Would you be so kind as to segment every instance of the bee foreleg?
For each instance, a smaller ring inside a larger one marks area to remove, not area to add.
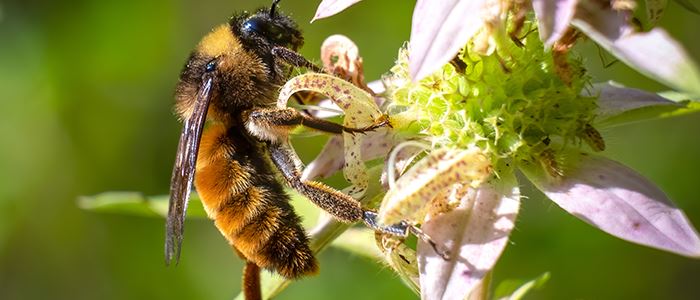
[[[290,49],[283,47],[279,46],[275,46],[272,50],[272,54],[277,58],[282,60],[288,64],[295,67],[302,67],[306,68],[315,72],[324,73],[323,68],[320,67],[314,64],[305,58],[300,54]]]
[[[260,109],[255,109],[247,113],[246,127],[251,134],[263,140],[270,141],[279,141],[286,137],[289,131],[298,126],[303,126],[325,132],[329,133],[338,134],[345,132],[350,133],[362,133],[374,130],[380,127],[389,126],[388,118],[382,117],[373,124],[369,126],[361,128],[356,128],[348,127],[323,119],[300,113],[296,110],[292,108],[279,109],[277,108],[264,108]]]

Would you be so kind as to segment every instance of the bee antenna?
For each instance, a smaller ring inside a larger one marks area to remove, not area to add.
[[[271,3],[270,14],[270,18],[274,18],[275,16],[275,11],[278,4],[281,0],[273,0],[272,5]]]

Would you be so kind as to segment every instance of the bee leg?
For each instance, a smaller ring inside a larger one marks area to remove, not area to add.
[[[304,195],[311,201],[325,211],[329,213],[337,219],[346,222],[354,222],[362,220],[366,225],[374,230],[403,238],[407,237],[411,233],[431,246],[437,254],[441,256],[444,260],[449,260],[449,252],[438,249],[437,244],[426,234],[416,227],[404,221],[389,226],[381,225],[377,222],[377,212],[362,209],[359,202],[351,197],[340,192],[321,183],[312,181],[301,181],[301,174],[302,164],[289,144],[285,143],[270,143],[269,145],[272,161],[282,173],[290,186]]]
[[[279,109],[277,108],[266,108],[262,109],[255,109],[244,114],[244,119],[249,132],[257,137],[267,141],[280,141],[294,127],[300,125],[328,133],[339,134],[344,132],[351,133],[364,133],[385,126],[390,126],[389,120],[387,116],[383,116],[373,124],[362,128],[356,128],[348,127],[329,121],[300,113],[296,110],[292,108]]]
[[[363,215],[363,211],[359,202],[351,197],[321,183],[313,181],[305,181],[301,179],[301,174],[302,164],[295,152],[287,142],[280,143],[270,143],[269,148],[273,162],[281,172],[288,184],[293,188],[305,196],[316,205],[337,219],[344,222],[355,222],[361,220]]]
[[[388,115],[384,114],[378,119],[373,122],[373,124],[363,127],[358,128],[348,127],[332,122],[328,121],[324,119],[316,118],[311,116],[307,116],[304,120],[301,125],[326,132],[338,134],[344,132],[353,134],[358,133],[364,133],[373,131],[382,127],[392,127],[390,123]],[[321,127],[329,128],[327,127],[335,127],[336,131],[332,131],[325,130]],[[338,127],[341,131],[337,131],[337,130]]]
[[[367,226],[377,231],[399,237],[404,238],[409,235],[411,225],[404,221],[390,226],[386,226],[380,225],[377,221],[377,212],[367,210],[363,212],[363,216],[362,220]]]
[[[290,49],[284,47],[278,46],[274,46],[271,52],[272,52],[273,56],[282,60],[288,64],[295,67],[302,67],[306,68],[315,72],[322,73],[324,72],[323,68],[319,67],[308,60],[298,53]]]
[[[273,162],[281,172],[291,187],[298,191],[319,207],[341,221],[348,222],[354,222],[362,220],[366,225],[374,230],[403,238],[407,237],[409,233],[413,233],[417,237],[430,245],[436,253],[446,260],[449,260],[449,252],[438,249],[437,244],[426,234],[416,227],[404,221],[389,226],[381,225],[377,222],[377,212],[362,209],[359,202],[353,198],[321,183],[313,181],[302,181],[301,178],[302,163],[287,141],[280,143],[269,143],[269,148]]]
[[[382,115],[381,117],[373,122],[373,124],[363,127],[358,128],[348,127],[332,122],[328,121],[324,119],[316,118],[312,116],[304,116],[301,125],[307,127],[318,130],[330,133],[339,134],[343,132],[354,134],[357,133],[364,133],[373,131],[382,127],[391,127],[388,115]]]
[[[260,269],[258,265],[252,262],[247,261],[245,266],[244,266],[242,287],[245,300],[261,300],[262,296],[260,282]]]

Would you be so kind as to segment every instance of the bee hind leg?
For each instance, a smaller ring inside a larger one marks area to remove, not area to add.
[[[289,144],[286,141],[282,143],[269,143],[271,158],[273,162],[281,172],[288,183],[291,187],[298,191],[319,207],[333,216],[340,221],[349,222],[363,221],[366,225],[374,230],[403,238],[407,237],[411,233],[431,246],[437,254],[447,261],[449,258],[449,252],[440,250],[437,245],[430,237],[415,226],[404,221],[394,224],[388,226],[379,224],[377,220],[377,213],[373,211],[363,209],[358,201],[351,197],[321,183],[313,181],[305,181],[301,180],[301,173],[302,165],[298,157]]]
[[[316,205],[337,219],[344,222],[354,222],[362,220],[363,215],[363,211],[358,201],[353,198],[322,183],[313,181],[306,181],[301,179],[301,174],[302,164],[298,157],[287,141],[280,143],[270,143],[269,148],[272,160],[290,186],[305,196]]]

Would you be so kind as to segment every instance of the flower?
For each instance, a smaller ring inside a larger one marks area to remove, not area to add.
[[[552,200],[569,213],[606,232],[625,240],[691,257],[700,257],[700,237],[687,218],[658,187],[630,168],[597,154],[605,149],[605,142],[598,129],[639,118],[638,110],[693,111],[700,107],[696,102],[674,102],[654,94],[611,84],[591,84],[580,59],[569,53],[581,31],[629,65],[649,76],[691,95],[700,95],[700,73],[679,45],[660,29],[639,33],[631,25],[630,2],[532,1],[537,20],[528,20],[525,13],[530,8],[518,1],[419,1],[415,7],[410,47],[400,50],[397,63],[383,82],[385,86],[383,111],[389,115],[393,130],[368,135],[363,141],[371,150],[362,152],[364,160],[387,155],[386,180],[389,187],[380,207],[380,220],[388,224],[403,219],[422,225],[421,229],[437,243],[450,251],[450,259],[443,259],[426,241],[418,241],[417,252],[421,294],[424,299],[463,298],[475,290],[489,273],[505,246],[516,219],[521,198],[516,174],[520,172]],[[304,173],[308,178],[332,173],[344,158],[336,150],[342,148],[338,139],[331,141]],[[658,11],[652,11],[652,21],[658,18]]]
[[[653,28],[647,32],[640,31],[637,19],[631,15],[637,3],[631,0],[596,0],[592,1],[562,0],[553,1],[539,0],[528,1],[516,0],[501,1],[497,0],[418,0],[414,9],[410,43],[412,47],[410,62],[410,75],[414,80],[421,79],[439,69],[454,57],[463,46],[483,27],[495,29],[511,11],[513,18],[523,18],[530,9],[534,10],[537,20],[540,37],[548,48],[560,40],[572,26],[582,32],[619,59],[633,68],[646,75],[681,91],[687,92],[696,96],[700,95],[700,71],[682,47],[661,28]],[[358,2],[357,0],[324,0],[319,6],[314,20],[331,16]],[[653,27],[663,13],[667,1],[646,1],[645,9],[649,18],[648,25]],[[697,9],[688,3],[681,3],[685,8],[697,12]]]

